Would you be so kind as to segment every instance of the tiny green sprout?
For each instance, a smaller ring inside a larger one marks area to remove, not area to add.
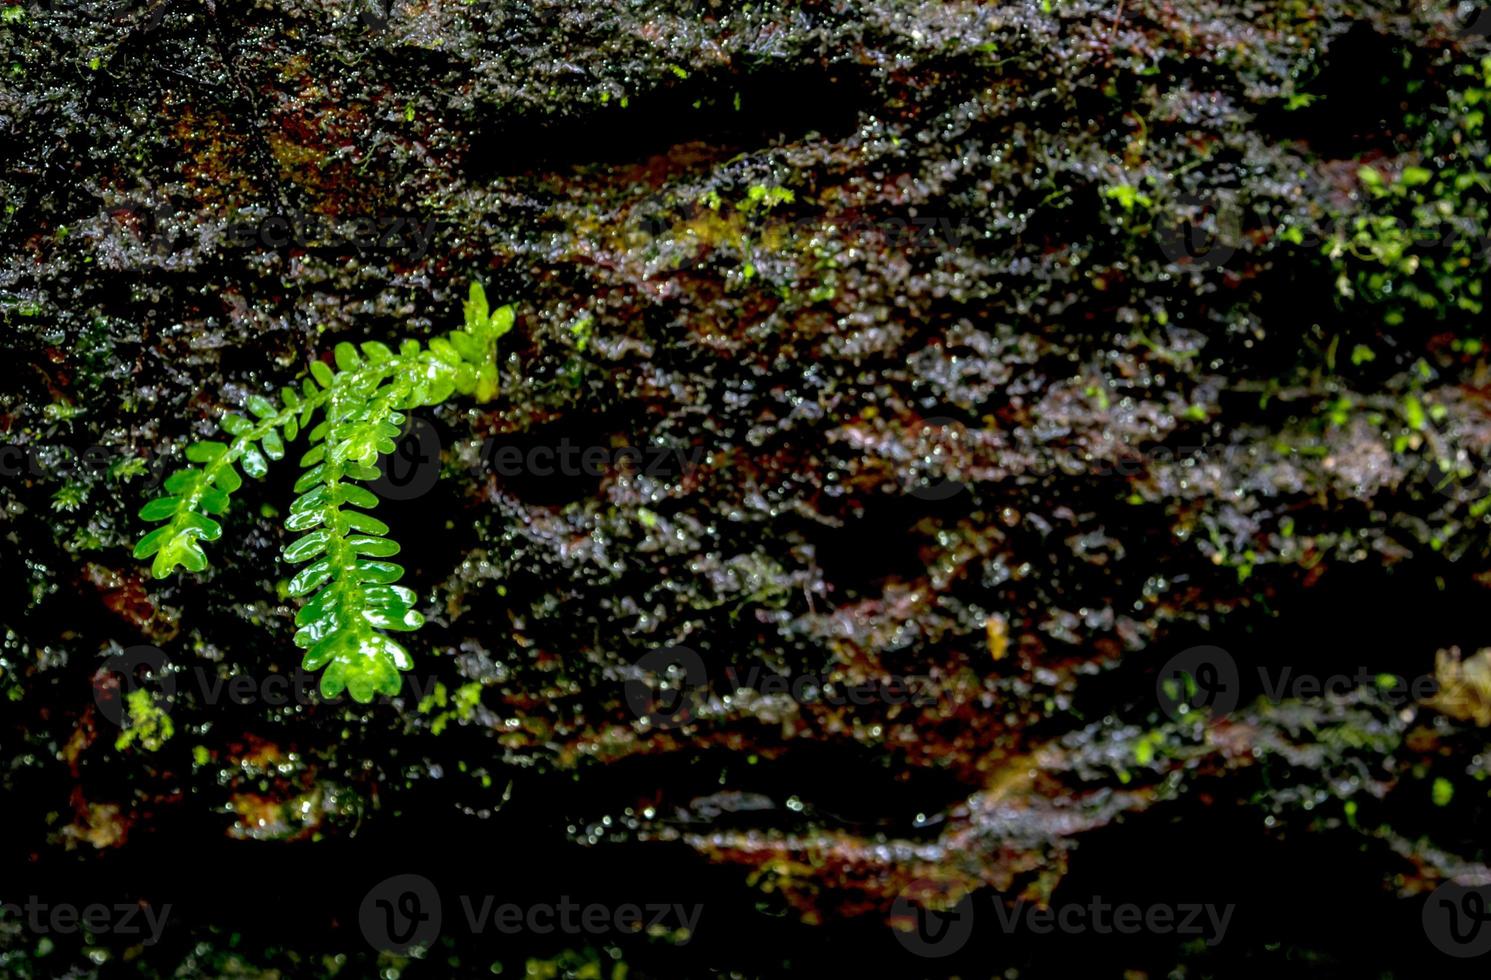
[[[122,750],[136,743],[151,753],[157,751],[174,735],[174,725],[169,715],[155,703],[153,693],[145,688],[139,688],[126,694],[127,720],[115,742],[115,748]]]
[[[1147,208],[1153,205],[1152,199],[1133,185],[1125,184],[1116,184],[1104,189],[1104,197],[1117,201],[1126,213],[1133,213],[1137,204]]]
[[[1409,427],[1415,430],[1422,431],[1427,423],[1427,417],[1422,404],[1417,397],[1412,394],[1405,396],[1402,403],[1403,416]]]
[[[221,518],[245,475],[260,479],[302,430],[310,446],[300,459],[302,471],[283,526],[302,535],[283,546],[282,559],[305,566],[290,580],[286,594],[307,600],[296,616],[295,644],[305,649],[303,668],[323,671],[319,689],[329,698],[348,690],[356,701],[367,703],[377,693],[396,695],[412,660],[404,647],[387,633],[411,631],[423,624],[412,589],[396,584],[405,569],[388,560],[400,551],[386,524],[369,514],[379,499],[359,483],[378,479],[377,459],[394,451],[407,411],[441,403],[457,392],[485,403],[498,396],[497,341],[513,327],[514,315],[510,305],[490,310],[481,285],[473,283],[464,308],[465,326],[427,344],[405,339],[396,351],[378,341],[334,346],[334,368],[319,359],[310,363],[310,377],[280,391],[277,400],[257,393],[246,398],[243,414],[227,413],[219,424],[227,439],[193,442],[184,451],[190,465],[165,479],[165,494],[147,502],[138,513],[142,520],[161,524],[138,540],[133,556],[152,559],[152,575],[164,579],[179,567],[199,573],[209,565],[202,545],[222,537]]]
[[[64,512],[76,511],[84,501],[86,494],[85,488],[75,482],[69,481],[52,494],[51,505],[55,511]]]

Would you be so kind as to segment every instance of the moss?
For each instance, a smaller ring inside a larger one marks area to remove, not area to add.
[[[157,752],[176,732],[170,715],[156,703],[154,692],[145,687],[128,692],[125,699],[126,711],[125,723],[114,743],[116,749],[123,750],[135,744],[150,752]]]

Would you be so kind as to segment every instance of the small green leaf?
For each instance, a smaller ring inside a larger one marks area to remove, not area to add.
[[[1428,183],[1433,177],[1433,172],[1425,168],[1414,166],[1407,166],[1402,172],[1400,178],[1405,186],[1416,186]]]
[[[386,524],[374,517],[359,511],[348,510],[340,512],[340,518],[346,529],[358,530],[373,535],[384,535],[389,532],[389,528]]]
[[[463,361],[476,362],[482,360],[485,352],[484,345],[474,334],[464,331],[459,331],[449,335],[449,341],[451,345],[458,353]]]
[[[347,538],[346,543],[356,553],[377,558],[391,557],[399,553],[400,548],[397,543],[386,538],[376,537],[365,535],[355,535]]]
[[[394,563],[371,560],[358,560],[354,567],[356,577],[365,582],[373,582],[386,584],[395,582],[403,576],[405,570],[399,565]]]
[[[473,394],[476,400],[481,403],[485,403],[495,399],[499,392],[498,370],[495,364],[485,364],[478,370],[475,381]]]
[[[287,530],[299,532],[322,524],[325,519],[325,510],[311,509],[295,513],[291,513],[287,518],[284,525]]]
[[[220,426],[224,432],[235,436],[249,431],[253,426],[249,420],[239,415],[229,414],[223,417]]]
[[[205,512],[213,514],[225,514],[230,504],[229,496],[225,491],[210,487],[203,491],[199,499],[200,506]]]
[[[330,579],[332,572],[332,566],[329,558],[322,558],[305,567],[292,578],[287,588],[287,593],[293,597],[300,597],[309,594]]]
[[[415,593],[407,587],[395,585],[377,584],[363,587],[363,597],[368,606],[387,612],[403,612],[413,607],[417,600]]]
[[[321,508],[327,506],[331,501],[330,491],[323,485],[310,490],[292,502],[290,509],[291,514],[298,513],[315,508]]]
[[[508,304],[497,309],[492,317],[491,335],[494,340],[502,337],[511,330],[515,322],[515,313],[513,307]]]
[[[143,506],[138,513],[139,518],[146,521],[160,521],[174,516],[179,508],[181,502],[179,497],[166,496],[154,499]]]
[[[268,464],[265,458],[258,449],[251,445],[245,448],[241,458],[241,464],[245,473],[256,479],[261,478],[268,472]]]
[[[336,613],[338,601],[338,592],[334,589],[323,589],[299,609],[294,622],[299,626],[303,626],[322,623],[334,619]]]
[[[474,280],[470,285],[467,299],[463,306],[464,319],[468,330],[484,325],[489,318],[489,312],[488,302],[482,286]]]
[[[381,364],[393,359],[394,355],[391,349],[384,344],[376,341],[368,341],[361,345],[363,352],[372,363]]]
[[[173,494],[186,494],[194,490],[203,471],[195,468],[187,468],[171,474],[164,482],[164,489]]]
[[[165,542],[156,554],[152,564],[152,573],[157,578],[166,578],[179,565],[193,572],[203,571],[208,565],[206,557],[195,539],[191,536],[179,535]]]
[[[1423,430],[1427,422],[1427,417],[1422,404],[1417,397],[1410,394],[1404,398],[1403,403],[1404,417],[1410,427],[1416,430]]]
[[[325,465],[317,465],[303,473],[294,485],[294,492],[302,493],[325,482],[327,474]]]
[[[169,524],[155,529],[142,537],[133,550],[133,558],[140,559],[149,557],[159,551],[163,544],[171,538],[174,533],[173,529]]]
[[[362,364],[361,360],[352,344],[345,342],[339,342],[334,349],[334,358],[339,370],[349,372],[356,371]]]
[[[205,463],[213,461],[223,454],[228,448],[225,444],[213,441],[204,441],[191,444],[186,449],[186,457],[190,462]]]
[[[349,504],[366,509],[375,509],[379,501],[377,497],[369,491],[357,485],[344,483],[337,486],[332,496],[338,504]]]
[[[327,530],[321,530],[306,535],[293,542],[284,549],[283,556],[286,561],[293,563],[307,560],[322,552],[325,548],[331,536]]]
[[[177,521],[183,528],[179,536],[186,538],[199,538],[209,541],[216,541],[221,535],[221,525],[213,519],[191,511],[185,511],[178,514]]]
[[[400,631],[410,631],[418,629],[424,622],[423,616],[415,610],[409,610],[385,612],[381,610],[369,608],[362,611],[362,615],[365,621],[375,628]]]

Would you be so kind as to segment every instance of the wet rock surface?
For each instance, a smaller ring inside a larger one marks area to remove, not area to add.
[[[389,874],[426,873],[445,895],[445,934],[423,960],[381,956],[382,968],[464,976],[500,961],[544,975],[758,973],[898,965],[903,973],[1059,975],[1084,956],[1139,975],[1452,970],[1418,925],[1423,894],[1484,866],[1485,736],[1476,723],[1486,585],[1487,374],[1472,315],[1395,326],[1342,289],[1321,244],[1368,209],[1360,164],[1393,172],[1420,162],[1407,131],[1483,47],[1453,6],[1352,3],[487,3],[55,3],[3,8],[0,306],[5,322],[3,524],[3,726],[7,888],[63,901],[174,903],[161,943],[0,932],[7,970],[370,975],[379,963],[357,928],[362,896]],[[164,460],[253,392],[287,385],[338,341],[429,336],[451,327],[472,279],[519,312],[502,348],[500,400],[424,412],[441,449],[438,482],[382,504],[427,617],[403,697],[368,706],[322,702],[297,670],[281,521],[293,480],[286,465],[240,490],[207,574],[155,582],[130,555],[138,507]],[[910,905],[1082,902],[1094,894],[1121,901],[1236,903],[1226,943],[1000,934],[989,925],[951,960],[907,954],[892,928]],[[455,895],[703,903],[696,936],[472,937]],[[175,673],[169,739],[119,746],[110,658],[144,643],[161,648]],[[1198,643],[1223,647],[1239,666],[1232,711],[1177,711],[1156,692],[1168,662]],[[675,716],[638,718],[639,659],[680,646],[702,666]],[[1438,673],[1454,688],[1431,707],[1374,680]],[[1283,671],[1371,678],[1327,695],[1274,684]]]

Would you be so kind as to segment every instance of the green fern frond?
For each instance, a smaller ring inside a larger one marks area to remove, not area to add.
[[[255,479],[267,473],[268,461],[284,457],[284,439],[294,437],[302,403],[312,412],[316,403],[303,403],[287,388],[279,408],[261,395],[250,396],[247,407],[257,421],[229,413],[219,425],[232,442],[202,441],[190,444],[185,450],[187,461],[201,465],[173,472],[164,482],[165,495],[147,502],[138,513],[141,520],[167,523],[143,536],[134,549],[134,558],[154,557],[151,570],[156,578],[168,577],[178,565],[196,573],[205,569],[208,563],[200,542],[218,540],[222,526],[212,517],[227,512],[230,495],[243,484],[235,464]]]
[[[188,461],[199,465],[175,472],[163,483],[166,493],[141,507],[141,520],[166,523],[145,535],[134,548],[135,558],[153,557],[152,572],[158,579],[169,575],[179,566],[198,573],[209,565],[201,542],[217,541],[223,531],[218,521],[242,482],[236,466],[257,479],[302,431],[307,431],[308,451],[301,457],[302,474],[285,525],[288,531],[308,532],[283,547],[282,556],[289,563],[311,562],[291,579],[289,595],[308,599],[296,616],[295,644],[306,649],[304,667],[325,670],[319,687],[328,698],[347,690],[361,703],[380,693],[396,695],[413,658],[388,632],[416,630],[423,622],[413,591],[397,584],[405,569],[384,559],[397,555],[400,546],[386,537],[389,527],[368,513],[379,499],[358,483],[378,478],[377,458],[394,451],[407,410],[439,404],[456,392],[487,402],[498,395],[497,341],[513,327],[514,315],[510,305],[490,311],[481,285],[473,283],[464,306],[465,326],[422,347],[417,340],[403,340],[397,352],[378,342],[336,344],[332,366],[314,360],[300,390],[282,388],[278,403],[258,394],[246,399],[247,415],[227,414],[219,426],[231,440],[194,442],[185,449]]]

